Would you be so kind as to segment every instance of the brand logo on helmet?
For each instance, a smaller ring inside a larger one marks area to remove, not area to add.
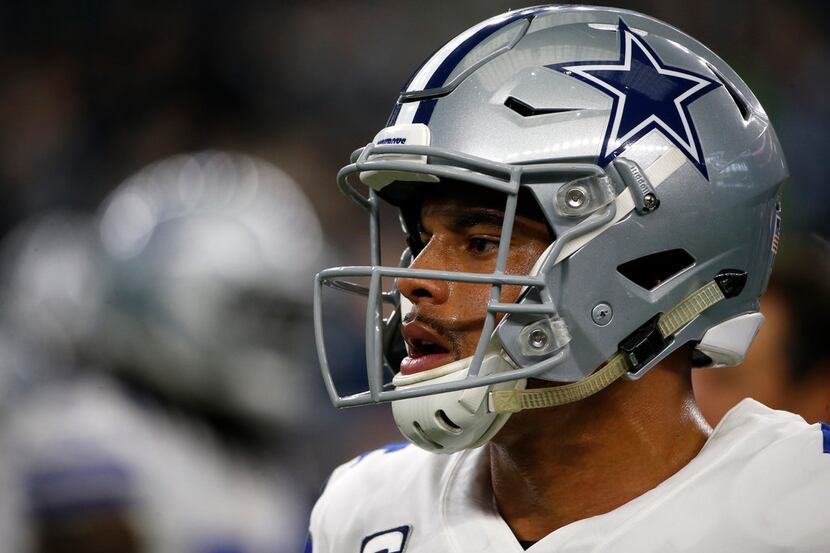
[[[408,138],[398,137],[394,137],[390,138],[386,138],[378,141],[376,145],[401,145],[406,144]]]
[[[618,61],[586,61],[555,64],[546,66],[579,79],[611,97],[613,102],[598,164],[604,166],[623,152],[633,143],[655,129],[677,146],[708,180],[708,175],[698,135],[689,112],[689,104],[722,85],[708,77],[687,70],[665,65],[643,38],[635,34],[621,19],[619,23],[620,56]]]

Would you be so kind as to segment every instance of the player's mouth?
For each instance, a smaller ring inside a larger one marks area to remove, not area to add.
[[[400,374],[408,375],[429,370],[446,364],[455,360],[448,342],[438,334],[418,321],[403,325],[402,332],[407,346],[408,356],[402,360],[400,367]]]

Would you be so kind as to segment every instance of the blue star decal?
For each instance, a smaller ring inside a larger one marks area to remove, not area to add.
[[[618,32],[620,39],[620,57],[616,62],[600,61],[588,61],[554,64],[547,67],[584,81],[612,98],[611,112],[598,163],[604,166],[653,129],[657,130],[678,147],[708,180],[708,174],[699,139],[688,109],[690,103],[722,85],[709,77],[678,68],[665,65],[647,43],[620,19]]]

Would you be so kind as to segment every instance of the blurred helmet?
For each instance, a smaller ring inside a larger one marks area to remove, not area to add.
[[[323,253],[322,230],[308,200],[292,179],[268,162],[241,154],[210,151],[189,155],[179,155],[150,165],[120,185],[101,206],[100,236],[106,268],[102,307],[97,333],[97,353],[110,366],[174,397],[269,425],[288,425],[302,414],[307,401],[310,340],[310,296],[307,283]]]
[[[485,274],[381,266],[379,239],[372,233],[372,266],[331,268],[318,274],[315,298],[321,299],[323,285],[364,294],[369,297],[366,326],[368,391],[347,397],[340,395],[330,373],[323,337],[318,335],[319,352],[329,393],[336,406],[392,401],[397,424],[408,439],[429,450],[447,452],[482,444],[498,431],[512,411],[578,401],[621,377],[635,380],[683,344],[695,342],[700,364],[723,365],[739,363],[762,321],[757,300],[766,287],[780,232],[779,189],[787,171],[781,148],[767,116],[750,89],[724,61],[696,40],[657,19],[626,10],[577,6],[546,6],[514,11],[480,23],[450,41],[423,64],[404,87],[385,128],[338,173],[339,188],[369,212],[375,230],[380,200],[399,206],[410,246],[404,260],[412,259],[421,247],[417,226],[420,197],[425,189],[465,183],[505,193],[505,215],[496,271]],[[495,288],[475,356],[410,376],[397,373],[402,344],[393,334],[408,303],[395,289],[383,291],[378,283],[385,277],[488,283]],[[519,193],[536,200],[555,239],[529,275],[504,275],[504,264]],[[500,304],[498,290],[506,284],[526,287],[515,305]],[[566,384],[524,391],[527,377]],[[383,303],[392,304],[397,313],[384,319]],[[356,277],[371,277],[371,286],[359,286]],[[384,364],[396,376],[384,384]],[[362,194],[354,175],[368,188]]]
[[[15,393],[28,388],[42,379],[54,377],[81,363],[83,346],[93,328],[100,297],[100,280],[96,220],[89,215],[65,210],[54,210],[37,215],[23,222],[4,239],[0,261],[0,366],[2,395],[13,398]]]

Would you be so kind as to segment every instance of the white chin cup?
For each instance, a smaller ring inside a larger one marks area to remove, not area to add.
[[[392,402],[392,409],[396,424],[402,433],[409,441],[427,451],[447,454],[480,446],[488,441],[503,427],[511,413],[497,414],[488,411],[488,392],[496,390],[524,389],[527,381],[522,379],[492,385],[401,400]],[[399,391],[422,386],[461,380],[467,376],[472,356],[416,375],[398,375],[393,382]],[[514,369],[501,353],[492,351],[485,354],[480,372],[481,376],[508,371]]]

